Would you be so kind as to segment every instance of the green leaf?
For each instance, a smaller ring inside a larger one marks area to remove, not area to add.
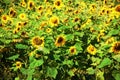
[[[16,44],[15,47],[19,49],[27,49],[29,47],[27,45],[21,44]]]
[[[52,68],[48,67],[47,70],[47,74],[49,77],[53,77],[55,79],[58,73],[57,69],[56,68]]]
[[[19,77],[16,77],[15,80],[20,80]]]
[[[33,68],[40,66],[44,63],[43,59],[38,60],[34,59],[35,60],[31,63],[29,64],[31,65],[28,67]]]
[[[113,35],[117,35],[119,32],[120,31],[116,29],[112,29],[108,34],[109,36]]]
[[[95,70],[91,67],[87,69],[87,73],[91,75],[95,73]]]
[[[101,68],[111,64],[113,62],[108,58],[104,58],[100,64],[99,63],[98,68]]]
[[[120,62],[120,54],[113,56],[113,60],[114,59],[119,62]]]
[[[66,34],[66,39],[69,40],[73,40],[74,39],[74,35],[72,34],[68,34],[67,36]]]
[[[112,76],[113,76],[115,80],[120,80],[120,72],[115,70],[115,71],[112,72]]]
[[[83,49],[81,45],[83,45],[81,43],[77,42],[76,42],[75,46],[77,50],[78,50],[82,51]]]
[[[32,75],[28,75],[27,78],[27,80],[32,80]]]
[[[73,65],[74,64],[72,60],[66,60],[62,63],[68,65]]]
[[[103,72],[99,70],[98,70],[96,74],[96,80],[104,80],[104,72]]]
[[[74,76],[74,72],[71,70],[69,71],[68,72],[68,73],[71,77]]]
[[[14,60],[18,58],[19,56],[19,54],[15,54],[17,55],[12,56],[6,59],[13,60]]]
[[[28,68],[30,69],[21,68],[20,70],[22,74],[29,75],[35,74],[34,73],[35,69]]]

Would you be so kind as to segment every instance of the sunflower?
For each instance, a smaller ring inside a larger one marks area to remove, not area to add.
[[[47,28],[46,31],[48,33],[49,33],[53,30],[51,28]]]
[[[22,7],[26,7],[26,2],[23,0],[20,2],[20,4]]]
[[[42,13],[44,9],[44,7],[42,6],[38,6],[36,9],[36,10],[38,13]]]
[[[37,48],[39,48],[41,45],[43,48],[44,44],[44,37],[34,36],[36,37],[33,37],[31,41],[33,46]]]
[[[72,54],[76,54],[76,47],[75,46],[71,46],[69,49],[70,53]]]
[[[54,5],[55,8],[59,10],[60,10],[63,6],[62,0],[55,0]]]
[[[111,48],[111,52],[114,52],[115,54],[120,53],[120,41],[116,42],[114,42]]]
[[[90,44],[87,48],[88,53],[92,54],[90,55],[95,55],[96,53],[96,48],[92,45]]]
[[[79,17],[75,17],[73,20],[73,22],[79,22],[80,20],[80,18]]]
[[[9,19],[8,15],[3,15],[1,16],[1,20],[3,23],[7,23]]]
[[[33,9],[35,5],[33,1],[29,0],[31,1],[28,1],[28,9],[31,10]]]
[[[117,5],[115,8],[116,13],[117,12],[120,12],[120,5]]]
[[[42,21],[40,25],[39,30],[43,30],[46,25],[47,27],[48,22],[47,24],[47,21]]]
[[[63,35],[59,35],[61,36],[58,36],[55,42],[56,47],[61,47],[61,46],[65,45],[65,41],[66,43],[65,38]]]
[[[16,68],[19,69],[22,67],[22,63],[19,61],[18,61],[14,64],[16,64]]]
[[[21,13],[20,15],[19,13],[19,18],[22,20],[27,20],[26,14],[25,13]]]
[[[55,26],[58,26],[59,22],[59,18],[56,16],[54,16],[50,18],[49,23],[51,26],[51,27]]]
[[[12,8],[10,8],[9,15],[11,17],[15,17],[16,15],[16,11]]]
[[[115,41],[114,37],[111,37],[107,39],[105,43],[108,44],[113,43]]]

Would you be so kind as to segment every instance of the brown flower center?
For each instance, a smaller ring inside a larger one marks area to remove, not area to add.
[[[3,20],[7,20],[7,16],[6,18],[4,15]]]
[[[63,41],[63,38],[61,37],[60,36],[57,42],[60,43]]]
[[[57,19],[53,20],[54,25],[55,24],[59,23],[58,22]]]
[[[117,6],[115,10],[118,12],[120,12],[120,6]]]
[[[115,45],[115,50],[120,51],[120,43],[119,43]]]
[[[75,51],[75,49],[71,49],[71,53],[74,53]]]
[[[38,38],[36,38],[32,41],[37,45],[41,45],[43,42],[43,40]]]
[[[57,1],[55,4],[58,6],[60,6],[61,2],[60,4],[60,1]]]

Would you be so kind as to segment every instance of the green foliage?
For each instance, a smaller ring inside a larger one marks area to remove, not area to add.
[[[112,62],[113,61],[108,58],[104,58],[98,66],[98,68],[102,68],[106,66],[111,64]]]
[[[55,79],[58,73],[57,69],[53,67],[48,67],[47,70],[47,76],[52,77]]]

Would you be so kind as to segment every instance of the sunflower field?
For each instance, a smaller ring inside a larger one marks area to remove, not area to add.
[[[120,80],[120,0],[0,0],[0,80]]]

